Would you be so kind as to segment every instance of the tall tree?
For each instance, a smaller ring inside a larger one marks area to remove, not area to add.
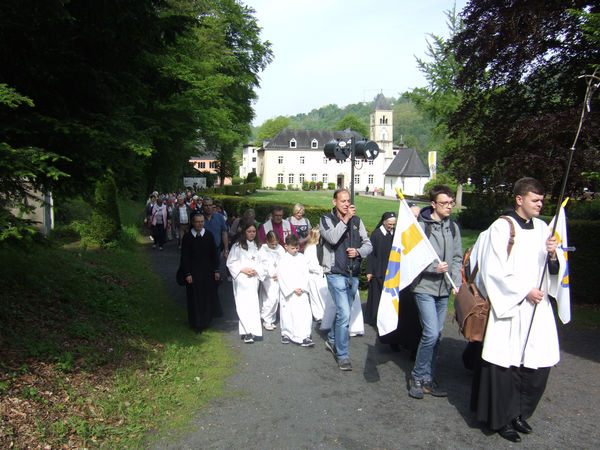
[[[462,23],[454,6],[453,9],[445,12],[449,34],[448,40],[435,34],[430,34],[427,43],[426,59],[416,57],[418,68],[425,76],[428,83],[426,87],[415,89],[406,95],[415,103],[418,110],[428,118],[434,125],[429,149],[439,152],[439,160],[443,160],[445,153],[451,149],[459,147],[459,141],[449,138],[447,124],[450,117],[457,108],[461,100],[461,92],[456,87],[456,80],[460,71],[460,67],[455,58],[454,52],[450,44],[452,39],[462,29]]]
[[[597,14],[600,7],[597,2],[577,0],[532,0],[525,2],[503,2],[495,0],[473,0],[463,11],[464,29],[453,38],[453,46],[457,61],[462,68],[456,81],[463,94],[460,106],[450,120],[450,130],[453,137],[463,139],[460,150],[455,149],[446,156],[454,174],[462,181],[470,177],[478,187],[509,185],[521,176],[528,175],[537,177],[557,193],[566,162],[566,158],[577,128],[586,83],[578,77],[590,72],[600,60],[600,48],[588,41],[589,27],[594,27],[593,21],[584,21],[574,11]],[[600,116],[594,99],[580,138],[578,150],[575,155],[569,189],[578,190],[588,182],[580,173],[587,170],[597,170],[599,163]]]
[[[369,134],[368,123],[360,120],[353,114],[346,114],[343,119],[338,122],[334,128],[336,130],[343,130],[348,128],[359,133],[366,138],[369,138]]]
[[[256,146],[262,146],[265,139],[271,138],[284,129],[288,127],[290,123],[289,117],[279,116],[273,119],[267,119],[259,128],[257,132],[257,137],[255,143]]]

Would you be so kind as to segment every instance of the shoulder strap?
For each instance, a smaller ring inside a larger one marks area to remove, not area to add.
[[[500,216],[500,218],[506,219],[509,224],[510,229],[510,233],[508,242],[507,247],[507,259],[510,255],[511,251],[514,244],[515,233],[515,229],[513,221],[507,216]],[[478,271],[478,265],[479,261],[477,261],[475,266],[472,270],[469,279],[470,284],[473,282]]]

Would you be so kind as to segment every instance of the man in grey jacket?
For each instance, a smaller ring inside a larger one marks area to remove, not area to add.
[[[429,193],[431,205],[422,209],[418,219],[441,262],[435,261],[425,268],[412,284],[412,289],[423,329],[416,356],[415,364],[411,374],[409,394],[412,398],[422,399],[426,393],[438,397],[446,397],[446,392],[439,388],[434,378],[437,353],[444,324],[450,292],[455,292],[449,279],[450,277],[457,288],[461,283],[462,248],[459,226],[449,218],[455,204],[453,191],[446,186],[436,184]]]
[[[347,371],[352,370],[348,349],[349,339],[349,320],[351,308],[358,288],[358,277],[361,266],[361,259],[366,257],[372,252],[372,246],[362,220],[356,216],[355,206],[350,203],[350,192],[345,189],[339,189],[334,192],[332,213],[321,216],[319,228],[320,234],[324,241],[322,263],[327,279],[328,287],[336,306],[336,315],[334,323],[328,335],[325,346],[336,358],[340,370]]]

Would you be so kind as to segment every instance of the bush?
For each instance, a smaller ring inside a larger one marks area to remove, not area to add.
[[[255,182],[255,181],[258,177],[256,173],[256,172],[253,171],[249,173],[248,174],[246,178],[246,182],[248,183]]]
[[[489,194],[480,194],[469,198],[469,206],[461,211],[458,215],[458,221],[461,226],[468,229],[483,230],[489,227],[490,224],[499,217],[508,203],[507,197],[503,194],[487,193]]]
[[[255,179],[254,183],[255,185],[255,189],[261,189],[262,187],[262,178],[257,176]]]
[[[311,190],[315,190],[316,186],[316,183],[313,181],[312,180],[309,184],[309,189]]]
[[[569,280],[571,291],[571,298],[573,302],[580,303],[589,303],[600,304],[600,298],[596,283],[597,272],[592,268],[596,266],[597,255],[600,254],[600,240],[596,239],[590,239],[591,236],[596,236],[600,228],[600,220],[568,220],[568,245],[576,248],[575,252],[569,254]]]
[[[308,181],[303,181],[302,186],[302,190],[305,191],[309,191],[310,189],[310,185]]]
[[[336,188],[336,184],[332,182],[330,182],[329,184],[328,182],[328,186],[327,184],[329,190],[335,190]]]
[[[94,203],[92,207],[92,213],[90,227],[91,236],[86,236],[102,245],[105,245],[118,239],[121,227],[121,223],[117,200],[117,189],[113,178],[106,174],[102,179],[98,180],[96,184]]]
[[[435,180],[433,179],[427,182],[424,187],[423,192],[424,194],[428,194],[429,190],[434,186],[439,184],[449,186],[456,194],[457,186],[457,181],[442,173],[437,175]]]
[[[288,184],[287,186],[287,190],[292,191],[296,190],[295,189],[293,184]]]
[[[86,221],[90,219],[92,214],[92,208],[90,204],[86,202],[81,198],[58,200],[55,206],[55,220],[57,224],[69,225],[74,221]]]
[[[276,190],[282,191],[286,189],[285,185],[282,183],[278,183],[276,186]]]
[[[324,184],[320,181],[318,181],[315,186],[317,190],[321,190],[323,185]]]
[[[240,177],[232,177],[232,184],[235,185],[240,185],[244,183],[244,179]]]

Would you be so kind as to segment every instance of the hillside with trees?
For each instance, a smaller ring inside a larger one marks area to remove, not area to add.
[[[263,140],[273,136],[284,128],[326,130],[338,130],[345,129],[349,126],[368,137],[370,113],[374,105],[374,101],[350,104],[344,107],[340,107],[334,104],[327,105],[313,110],[308,113],[301,113],[287,117],[280,116],[274,119],[269,119],[256,129],[255,145],[261,145]],[[434,122],[418,111],[415,103],[406,93],[396,98],[391,97],[387,99],[393,109],[394,137],[394,143],[398,144],[402,139],[407,146],[416,148],[423,157],[432,149],[432,134],[435,126]]]

